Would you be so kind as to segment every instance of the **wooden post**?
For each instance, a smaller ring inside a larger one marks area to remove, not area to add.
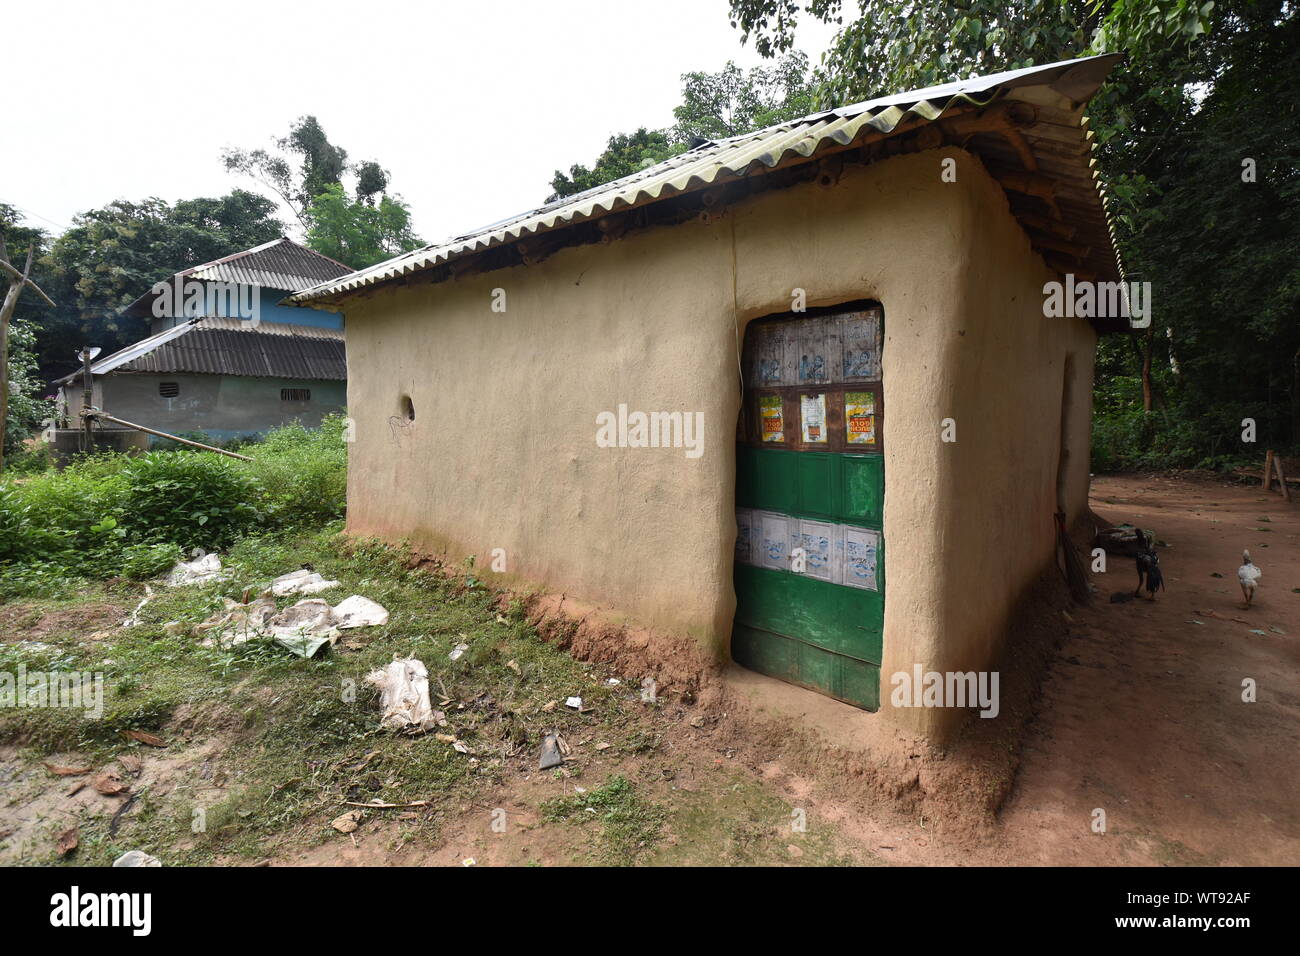
[[[1269,492],[1271,485],[1274,457],[1274,453],[1271,449],[1266,451],[1266,457],[1264,466],[1262,487],[1265,492]]]
[[[81,352],[83,364],[82,420],[84,445],[83,451],[87,454],[93,454],[93,419],[89,413],[93,405],[93,378],[91,368],[90,349],[87,345]]]
[[[1280,486],[1283,497],[1287,502],[1291,502],[1291,495],[1284,472],[1280,455],[1273,455],[1273,463]]]

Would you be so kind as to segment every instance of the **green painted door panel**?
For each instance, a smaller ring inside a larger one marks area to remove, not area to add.
[[[836,492],[837,478],[837,456],[822,453],[794,452],[795,463],[795,477],[796,513],[816,517],[834,518],[838,513],[839,497]]]
[[[737,447],[737,506],[798,516],[848,522],[877,530],[883,529],[883,456],[804,452],[742,446]]]
[[[869,711],[876,711],[879,707],[880,670],[878,665],[835,654],[777,633],[753,628],[737,623],[734,628],[732,642],[733,658],[744,667],[810,689]]]
[[[843,586],[788,572],[737,563],[734,574],[738,604],[736,622],[758,629],[779,633],[832,652],[875,664],[881,664],[883,611],[883,596],[881,592]]]
[[[883,526],[883,507],[884,461],[883,456],[853,456],[839,455],[841,487],[838,517],[880,530]]]

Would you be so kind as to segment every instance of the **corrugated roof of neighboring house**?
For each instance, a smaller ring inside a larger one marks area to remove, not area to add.
[[[867,141],[914,131],[919,126],[942,121],[945,140],[964,146],[977,137],[980,156],[1006,166],[999,180],[1007,190],[1021,189],[1015,212],[1041,252],[1076,256],[1081,266],[1104,278],[1122,275],[1092,149],[1094,144],[1081,110],[1123,55],[1106,54],[986,76],[884,97],[815,114],[759,131],[701,145],[640,172],[441,243],[430,245],[294,294],[289,301],[300,304],[337,300],[356,290],[388,282],[499,246],[615,213],[789,166],[811,162]],[[991,113],[982,127],[977,122],[983,110],[1001,100],[1012,100],[1021,115]],[[966,120],[967,132],[951,132],[950,121]],[[1050,201],[1035,202],[1036,192],[1051,189]],[[1031,218],[1051,220],[1045,224],[1025,225]]]
[[[121,373],[185,373],[320,380],[346,380],[346,356],[343,330],[282,323],[261,323],[255,327],[245,320],[221,317],[207,317],[191,321],[156,334],[92,363],[92,374]],[[57,380],[56,385],[80,379],[80,370]]]
[[[228,282],[296,292],[351,273],[351,269],[339,262],[305,247],[285,236],[258,246],[175,273],[168,281],[178,278]],[[124,311],[127,315],[148,317],[152,296],[151,289],[131,303]]]

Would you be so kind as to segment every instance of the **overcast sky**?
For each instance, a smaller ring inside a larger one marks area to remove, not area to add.
[[[748,66],[761,61],[729,25],[727,0],[656,0],[647,3],[489,0],[446,2],[224,0],[220,3],[45,2],[7,5],[3,27],[10,113],[0,135],[0,201],[22,208],[30,224],[58,233],[79,213],[119,198],[137,200],[152,195],[171,201],[257,186],[225,171],[219,159],[223,146],[266,147],[301,114],[316,114],[330,138],[355,160],[376,159],[391,173],[391,188],[410,204],[417,232],[427,241],[439,240],[529,209],[546,199],[553,170],[595,160],[611,133],[670,125],[684,71],[718,71],[729,58]],[[816,62],[834,31],[816,22],[800,25],[799,46]]]

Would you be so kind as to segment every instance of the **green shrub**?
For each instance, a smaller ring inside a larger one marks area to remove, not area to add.
[[[119,552],[118,568],[121,575],[134,580],[143,580],[157,576],[167,571],[183,557],[183,552],[180,546],[174,543],[166,542],[150,544],[146,543],[126,545]]]
[[[346,446],[342,438],[347,419],[331,415],[319,430],[309,430],[296,423],[271,431],[264,440],[245,449],[255,459],[248,463],[197,450],[153,451],[137,458],[113,453],[81,457],[61,471],[51,470],[20,476],[6,472],[0,480],[0,600],[26,594],[67,590],[80,578],[122,576],[139,580],[162,573],[191,548],[227,549],[252,527],[263,532],[317,526],[343,516],[346,494]]]
[[[122,473],[126,486],[122,502],[122,519],[128,534],[144,542],[174,544],[186,549],[199,546],[212,551],[226,546],[260,518],[257,503],[259,491],[256,481],[233,460],[211,453],[151,452],[129,461]]]
[[[49,444],[43,441],[23,445],[14,453],[6,454],[4,464],[5,475],[13,477],[38,474],[50,470],[53,466],[53,457]]]
[[[292,527],[318,524],[343,516],[346,502],[347,452],[343,438],[347,420],[342,415],[330,415],[323,420],[320,429],[308,430],[296,422],[273,430],[254,448],[245,449],[255,460],[248,466],[262,488],[262,506],[268,522],[277,527]]]

